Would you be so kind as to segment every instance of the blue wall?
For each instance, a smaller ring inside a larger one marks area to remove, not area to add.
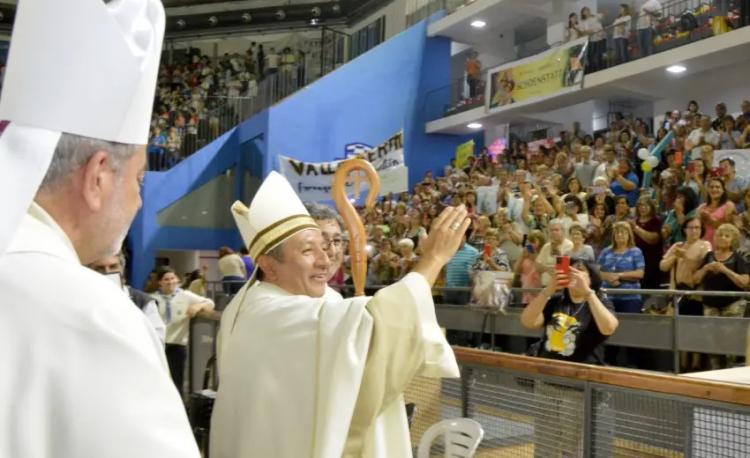
[[[157,213],[230,168],[235,167],[240,178],[247,169],[254,176],[265,176],[278,167],[278,154],[306,161],[317,162],[343,158],[345,144],[359,142],[377,146],[403,128],[405,135],[405,153],[410,186],[421,180],[428,169],[439,175],[455,153],[455,147],[471,137],[463,136],[425,134],[426,104],[442,106],[449,103],[449,91],[435,91],[443,100],[435,99],[429,92],[450,85],[450,41],[442,38],[426,38],[427,21],[423,21],[364,54],[271,108],[244,122],[169,171],[147,173],[143,194],[144,204],[131,230],[130,240],[133,257],[131,280],[134,285],[142,286],[153,266],[156,252],[161,249],[214,250],[223,245],[237,246],[241,243],[238,231],[163,227],[158,226]],[[237,180],[236,197],[242,197],[241,180]],[[481,145],[481,134],[476,136],[478,149]]]

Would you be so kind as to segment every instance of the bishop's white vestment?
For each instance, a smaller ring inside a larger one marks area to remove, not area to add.
[[[326,457],[407,458],[412,454],[403,395],[404,390],[416,374],[431,377],[459,377],[458,367],[453,353],[437,323],[429,284],[420,273],[410,273],[402,280],[381,290],[373,297],[345,299],[330,289],[322,299],[292,295],[270,283],[260,282],[245,286],[223,314],[218,344],[219,388],[211,425],[211,458],[273,457],[277,458]]]
[[[0,259],[0,361],[3,365],[0,380],[0,457],[17,458],[198,458],[199,454],[181,400],[170,379],[161,344],[146,318],[123,291],[103,276],[81,265],[74,248],[64,232],[41,207],[33,203],[7,251]]]

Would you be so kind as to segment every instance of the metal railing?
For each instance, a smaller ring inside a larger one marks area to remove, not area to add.
[[[602,29],[605,39],[598,42],[589,41],[586,66],[586,75],[714,36],[723,27],[713,26],[713,18],[723,15],[738,8],[739,2],[731,0],[717,0],[710,5],[697,0],[674,0],[663,4],[659,12],[653,20],[653,27],[639,31],[637,26],[640,16],[632,14],[630,24],[626,28],[624,41],[615,39],[615,30],[621,26],[610,24]],[[475,98],[467,97],[465,86],[465,75],[443,88],[439,88],[427,94],[424,105],[425,120],[432,121],[484,105],[484,90],[480,91]],[[419,11],[426,11],[445,6],[445,10],[449,14],[459,8],[442,0],[435,0],[423,5],[415,0],[414,5],[420,5]],[[520,60],[520,56],[497,64],[483,67],[487,69]],[[741,22],[727,23],[730,29],[749,25]],[[556,43],[542,48],[536,54],[563,44]],[[460,1],[460,6],[471,3]]]
[[[443,10],[447,15],[451,14],[460,8],[474,2],[476,0],[408,0],[406,7],[406,27],[411,26],[439,11]]]
[[[445,418],[468,417],[480,422],[485,434],[476,456],[528,457],[532,456],[609,457],[616,456],[709,457],[737,457],[750,455],[750,387],[639,371],[593,366],[454,347],[462,372],[459,380],[416,378],[406,392],[405,401],[416,405],[411,431],[412,441],[415,445],[428,426]],[[441,444],[436,444],[431,451],[441,453]]]

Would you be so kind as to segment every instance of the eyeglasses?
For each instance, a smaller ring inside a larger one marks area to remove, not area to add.
[[[327,250],[331,249],[332,247],[338,250],[342,248],[344,241],[341,239],[332,239],[334,240],[325,239],[323,245],[324,249]]]

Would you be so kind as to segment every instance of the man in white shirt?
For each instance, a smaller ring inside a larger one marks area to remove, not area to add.
[[[639,10],[639,15],[637,21],[637,39],[641,57],[649,56],[654,53],[653,44],[653,27],[660,15],[662,6],[658,0],[645,0],[642,4]]]
[[[717,149],[720,141],[720,134],[711,127],[711,120],[709,116],[703,115],[700,120],[700,127],[690,132],[685,142],[685,150],[691,152],[691,160],[700,159],[702,158],[702,146],[706,145],[710,145],[713,149]]]
[[[149,323],[117,285],[84,266],[119,251],[132,220],[141,205],[140,191],[145,172],[148,135],[165,22],[164,8],[159,0],[23,0],[17,5],[7,71],[0,103],[0,119],[10,120],[0,135],[0,194],[6,197],[0,222],[0,293],[3,315],[0,324],[0,359],[3,363],[3,375],[0,379],[0,457],[130,458],[134,457],[195,458],[200,457],[182,402],[170,382],[162,345]]]
[[[614,149],[611,145],[608,144],[604,146],[604,161],[597,166],[594,173],[594,181],[598,178],[602,177],[608,180],[609,175],[608,171],[613,171],[617,169],[619,165],[616,157],[616,153]]]

